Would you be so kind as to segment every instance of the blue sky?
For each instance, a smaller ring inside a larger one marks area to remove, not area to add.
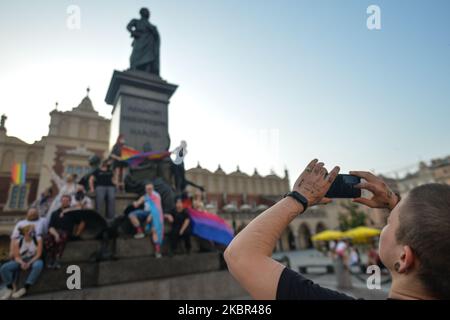
[[[219,163],[228,173],[240,165],[241,170],[251,173],[256,166],[260,173],[267,174],[272,169],[280,175],[288,167],[292,182],[310,159],[318,157],[330,165],[339,164],[343,170],[362,169],[390,173],[408,168],[420,161],[450,154],[450,1],[310,0],[256,1],[252,0],[59,1],[18,1],[0,3],[0,86],[2,93],[0,112],[8,114],[7,133],[31,142],[48,133],[49,114],[58,100],[60,110],[69,110],[78,104],[89,85],[95,109],[108,118],[112,107],[105,104],[104,99],[113,69],[126,70],[132,42],[125,28],[127,22],[138,15],[139,7],[148,6],[152,13],[151,21],[158,27],[162,40],[161,76],[180,86],[171,101],[169,119],[170,133],[174,145],[184,138],[188,143],[187,167],[198,163],[214,171]],[[367,30],[367,7],[372,3],[381,7],[381,30]],[[81,10],[81,30],[69,30],[66,26],[68,5],[77,5]]]

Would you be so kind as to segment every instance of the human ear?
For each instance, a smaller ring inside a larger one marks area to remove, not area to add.
[[[395,270],[399,273],[406,273],[412,269],[413,268],[416,257],[411,247],[407,246],[403,246],[403,249],[400,258],[395,264]]]

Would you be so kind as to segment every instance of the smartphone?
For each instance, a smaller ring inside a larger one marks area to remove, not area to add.
[[[361,180],[359,177],[347,174],[338,174],[338,175],[325,196],[329,198],[354,198],[361,197],[361,189],[355,188],[354,189],[354,185],[359,184]]]

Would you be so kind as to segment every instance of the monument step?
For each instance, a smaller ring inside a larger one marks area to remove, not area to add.
[[[133,258],[114,261],[99,262],[98,285],[105,285],[132,282],[154,279],[170,277],[182,275],[212,271],[220,269],[220,258],[218,253],[198,253],[189,255],[179,255],[171,257],[156,258],[148,257]]]
[[[97,240],[84,240],[82,241],[72,241],[67,242],[61,261],[64,263],[85,262],[90,262],[88,261],[96,262],[96,257],[99,252],[101,248],[101,242]]]
[[[177,299],[193,299],[197,300],[212,299],[250,299],[248,295],[233,278],[227,270],[222,270],[197,274],[193,274],[168,278],[158,279],[97,287],[86,288],[82,287],[82,290],[64,290],[46,293],[34,294],[24,298],[30,300],[125,300],[162,299],[168,300]]]
[[[67,280],[70,275],[66,272],[68,264],[62,264],[62,267],[59,269],[49,269],[45,268],[42,272],[40,276],[35,285],[30,288],[29,293],[31,295],[39,293],[53,292],[56,291],[67,290]],[[80,267],[81,271],[81,283],[83,287],[91,287],[96,286],[98,277],[98,263],[91,263],[84,262],[75,264]],[[26,276],[22,273],[19,279],[19,285],[23,284]]]
[[[115,245],[114,256],[119,259],[128,258],[140,257],[147,256],[154,256],[155,253],[154,246],[152,243],[149,235],[142,239],[126,238],[120,238],[116,239]],[[201,240],[196,237],[191,237],[191,252],[198,252],[200,249],[200,242]],[[163,243],[161,250],[163,254],[167,254],[169,251],[169,239],[167,234]],[[184,241],[180,241],[177,248],[176,253],[186,253]]]
[[[157,258],[149,257],[132,258],[120,260],[99,262],[87,262],[75,263],[80,267],[81,273],[81,284],[82,288],[87,288],[145,281],[156,279],[168,278],[191,274],[200,274],[213,271],[222,270],[221,257],[219,253],[196,253],[196,254]],[[29,293],[30,295],[67,290],[67,280],[70,275],[66,271],[70,263],[63,263],[61,269],[44,269],[35,285],[31,287]],[[22,272],[19,281],[19,285],[23,284],[26,275]]]

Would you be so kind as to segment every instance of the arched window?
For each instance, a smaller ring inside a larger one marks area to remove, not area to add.
[[[322,222],[318,222],[320,223],[317,223],[315,232],[316,234],[326,230],[326,225]]]

